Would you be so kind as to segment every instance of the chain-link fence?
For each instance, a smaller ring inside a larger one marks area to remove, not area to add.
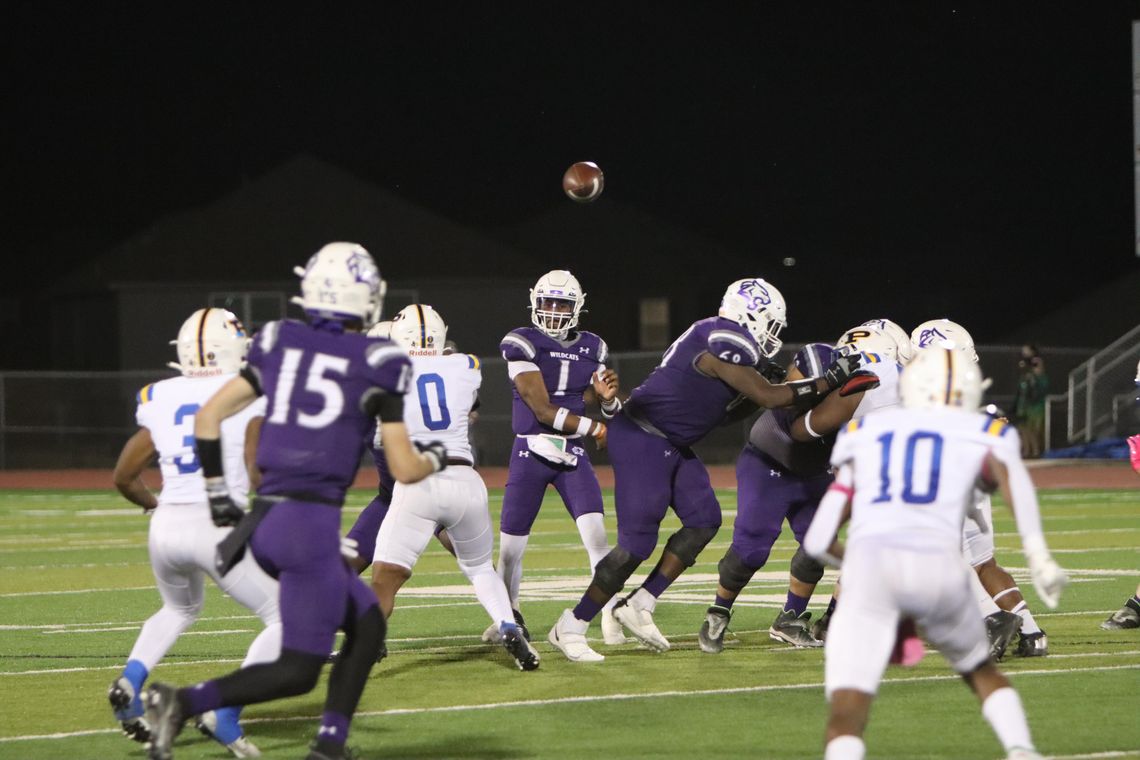
[[[136,429],[134,418],[137,391],[146,384],[171,375],[153,372],[130,371],[126,372],[0,372],[0,469],[103,468],[113,466],[124,442]],[[510,424],[511,388],[504,361],[499,358],[483,359],[483,383],[478,421],[471,430],[478,463],[488,466],[506,465],[513,440]],[[983,371],[995,380],[986,400],[1008,410],[1016,388],[1018,346],[983,346],[978,348]],[[708,463],[730,463],[735,460],[751,423],[748,419],[715,430],[695,448]],[[639,384],[660,361],[660,352],[613,353],[611,363],[621,377],[622,386],[628,390]],[[1087,349],[1042,349],[1054,392],[1062,390],[1069,371],[1094,353]],[[1123,388],[1097,387],[1105,393],[1109,410],[1115,408],[1123,426],[1137,427],[1132,407],[1117,397],[1131,388],[1131,376]],[[1066,446],[1064,425],[1054,425],[1048,445]],[[786,365],[798,346],[788,345],[775,359]],[[1063,407],[1054,410],[1053,419],[1065,420]],[[605,453],[592,458],[598,463],[606,463]]]

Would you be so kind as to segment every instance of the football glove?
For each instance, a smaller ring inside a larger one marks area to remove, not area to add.
[[[222,477],[206,478],[206,490],[209,503],[212,522],[219,527],[229,527],[237,524],[246,513],[235,504],[230,495]]]
[[[1029,539],[1024,542],[1025,553],[1036,592],[1048,609],[1056,609],[1062,591],[1068,583],[1068,578],[1065,573],[1053,559],[1045,546],[1043,538],[1038,535]]]
[[[862,358],[861,354],[850,354],[836,357],[835,359],[823,374],[829,388],[833,390],[842,386],[858,371]]]
[[[776,363],[770,363],[759,373],[772,384],[781,384],[786,380],[787,374],[786,368]]]
[[[441,441],[432,441],[426,444],[415,442],[416,449],[431,461],[434,472],[438,472],[447,467],[448,456],[446,447]]]
[[[853,394],[872,390],[880,385],[880,379],[874,374],[865,370],[861,370],[856,372],[842,384],[838,391],[840,396],[848,396]]]

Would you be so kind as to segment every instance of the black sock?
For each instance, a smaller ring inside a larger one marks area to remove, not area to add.
[[[1131,608],[1139,614],[1140,614],[1140,596],[1134,596],[1126,602],[1126,606]]]
[[[325,711],[350,717],[354,713],[367,681],[371,669],[385,640],[386,624],[378,608],[374,605],[347,627],[344,644],[330,674]]]
[[[303,694],[312,690],[317,682],[326,657],[289,649],[282,649],[278,660],[271,663],[264,663],[248,666],[216,681],[225,706],[241,706]]]

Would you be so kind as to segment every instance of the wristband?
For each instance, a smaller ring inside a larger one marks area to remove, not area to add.
[[[814,438],[818,439],[823,437],[823,435],[814,431],[810,424],[810,418],[813,410],[809,410],[804,418],[804,423],[807,433]]]
[[[622,401],[616,396],[609,400],[603,400],[600,404],[601,411],[611,417],[619,411],[622,407]]]
[[[595,423],[591,418],[581,416],[577,428],[577,434],[584,437],[589,435],[594,427]]]
[[[219,478],[224,476],[220,439],[211,439],[195,438],[195,444],[199,460],[202,466],[203,474],[205,478]]]
[[[568,432],[563,429],[570,411],[564,407],[557,408],[557,410],[553,420],[552,427],[561,432]]]
[[[785,384],[793,393],[793,398],[792,405],[799,407],[808,407],[812,405],[816,399],[823,395],[817,387],[815,378],[810,380],[797,381]]]

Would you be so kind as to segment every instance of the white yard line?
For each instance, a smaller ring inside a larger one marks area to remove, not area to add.
[[[357,712],[354,718],[445,713],[548,706],[562,704],[609,702],[678,697],[715,696],[729,694],[744,694],[824,688],[823,682],[816,682],[778,685],[760,685],[689,691],[676,690],[638,693],[624,693],[486,703],[414,708],[395,708],[386,710]],[[60,733],[0,737],[0,743],[71,738],[75,737],[119,733],[119,729],[95,729]],[[1140,664],[1082,668],[1034,670],[1008,673],[1015,679],[1030,676],[1140,669]],[[894,678],[883,679],[883,684],[952,681],[961,680],[955,673],[944,675]],[[314,720],[314,715],[276,717],[252,718],[243,721],[246,725]],[[1092,758],[1124,756],[1100,754],[1065,756],[1070,760],[1078,758]]]

